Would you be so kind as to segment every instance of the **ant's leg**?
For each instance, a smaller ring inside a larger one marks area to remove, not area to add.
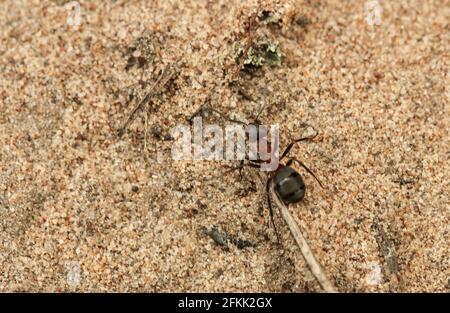
[[[273,210],[270,193],[270,185],[273,179],[269,178],[266,184],[266,190],[268,202],[269,207],[269,211],[272,224],[274,228],[275,233],[277,238],[278,243],[280,243],[280,238],[277,229],[275,225],[274,218]]]
[[[244,160],[242,160],[240,161],[239,170],[239,175],[241,180],[243,179],[243,175],[242,172],[245,165],[244,162]]]
[[[250,163],[243,163],[246,161],[242,160],[241,159],[239,167],[239,171],[240,179],[242,180],[243,178],[242,171],[245,166],[247,166],[255,168],[259,168],[262,167],[258,164],[253,163],[251,162],[253,161],[249,160]]]
[[[259,168],[261,167],[260,164],[256,163],[251,163],[253,161],[249,161],[250,163],[244,163],[244,160],[241,160],[239,166],[231,167],[227,170],[227,174],[228,173],[235,170],[239,170],[242,179],[242,177],[241,172],[244,167],[247,166],[255,168]]]
[[[230,169],[226,172],[230,172],[234,170],[239,170],[240,173],[241,175],[242,170],[245,166],[253,167],[254,168],[261,168],[261,163],[264,163],[264,161],[258,159],[254,160],[250,160],[247,155],[244,160],[240,160],[239,166],[233,167],[229,167]],[[248,161],[248,163],[243,163],[246,161]],[[242,175],[239,176],[241,176],[242,179]]]
[[[309,168],[302,162],[296,158],[291,158],[290,162],[291,160],[295,161],[306,170],[309,174],[313,176],[322,188],[323,188],[323,184],[321,182]],[[289,161],[288,163],[290,164]]]
[[[317,135],[317,132],[315,135],[302,138],[295,140],[289,144],[285,150],[284,151],[282,155],[279,160],[281,161],[290,151],[296,142],[297,143],[303,141],[310,140],[314,139]]]

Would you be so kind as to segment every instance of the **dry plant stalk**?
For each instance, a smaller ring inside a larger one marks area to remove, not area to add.
[[[316,259],[312,251],[302,233],[298,225],[289,211],[285,204],[280,200],[278,196],[274,191],[272,182],[270,188],[271,195],[279,209],[283,218],[287,224],[297,244],[300,249],[302,254],[312,273],[322,287],[324,291],[330,293],[334,293],[339,292],[334,285],[327,277],[325,273]],[[264,186],[263,179],[259,172],[252,171],[252,175],[257,176],[257,180],[259,183],[260,187]]]
[[[145,105],[150,101],[152,97],[164,87],[165,87],[168,82],[176,75],[178,68],[177,64],[175,62],[174,64],[170,64],[165,67],[160,74],[155,82],[151,87],[149,91],[143,99],[137,104],[129,115],[126,121],[122,127],[118,131],[119,137],[122,136],[128,126],[132,123],[135,118],[137,113],[142,110]]]

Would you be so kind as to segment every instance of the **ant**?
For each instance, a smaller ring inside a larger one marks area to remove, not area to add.
[[[271,183],[274,183],[274,190],[278,197],[286,204],[297,203],[303,200],[306,190],[306,186],[301,175],[291,166],[293,162],[296,162],[308,172],[319,184],[323,189],[323,184],[309,168],[300,160],[294,157],[290,157],[286,164],[279,163],[278,168],[270,173],[266,183],[266,191],[269,207],[269,211],[271,216],[271,220],[277,236],[279,239],[274,220],[270,192]],[[305,137],[295,140],[288,145],[279,159],[280,162],[287,156],[294,145],[295,144],[302,141],[312,140],[318,135],[316,134],[312,136]]]
[[[306,186],[302,176],[291,165],[295,162],[307,171],[319,184],[323,189],[323,184],[309,168],[301,161],[294,157],[290,157],[286,164],[280,163],[289,153],[295,144],[304,141],[312,141],[317,135],[317,133],[313,135],[294,140],[286,147],[278,161],[278,167],[269,173],[265,189],[267,196],[271,221],[275,231],[278,240],[279,242],[279,236],[274,221],[274,217],[270,189],[272,182],[274,185],[274,190],[277,196],[287,205],[291,203],[298,203],[304,199],[306,191]],[[209,111],[217,113],[223,118],[231,122],[238,123],[244,126],[252,125],[257,127],[257,138],[260,142],[265,139],[267,146],[266,152],[276,157],[272,152],[271,145],[265,136],[259,132],[259,126],[263,126],[259,119],[262,109],[253,120],[253,122],[247,123],[227,117],[221,112],[210,107],[208,108],[203,108],[202,111]],[[240,165],[231,169],[232,170],[238,169],[241,176],[243,167],[246,166],[261,169],[261,165],[270,161],[258,158],[254,160],[246,159],[247,163],[243,160],[240,161]]]

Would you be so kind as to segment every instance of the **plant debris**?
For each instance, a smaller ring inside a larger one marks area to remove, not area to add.
[[[261,67],[265,64],[268,64],[270,66],[280,66],[282,59],[282,54],[278,44],[271,42],[263,41],[257,43],[253,45],[249,48],[246,56],[243,63],[245,67],[250,67],[257,68]],[[236,62],[238,64],[243,56],[244,50],[243,46],[240,43],[236,42],[233,45],[233,49]]]
[[[214,225],[212,228],[208,230],[205,226],[203,229],[203,233],[209,236],[217,245],[221,246],[224,250],[228,251],[229,249],[228,243],[229,244],[230,243],[234,245],[239,249],[243,249],[248,247],[252,247],[254,246],[250,241],[242,239],[240,239],[232,235],[230,235],[225,232],[220,232],[218,228]]]
[[[387,280],[392,281],[392,278],[395,277],[396,283],[394,284],[398,285],[401,281],[399,274],[400,271],[399,268],[394,242],[388,235],[380,221],[379,218],[375,218],[372,225],[372,228],[376,233],[375,237],[379,247],[381,255],[385,262],[384,269],[385,276]]]
[[[282,21],[281,16],[277,13],[272,12],[270,11],[264,10],[260,19],[265,23],[271,25],[273,25],[280,26],[280,25]]]

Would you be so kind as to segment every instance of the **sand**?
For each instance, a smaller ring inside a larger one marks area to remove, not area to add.
[[[240,179],[238,172],[227,172],[237,161],[175,161],[169,156],[173,142],[169,131],[177,125],[186,124],[205,103],[234,118],[250,121],[264,104],[261,122],[280,125],[282,147],[315,129],[319,134],[314,141],[296,146],[290,154],[304,161],[326,184],[323,190],[302,170],[308,193],[303,201],[289,207],[324,270],[341,292],[450,292],[450,213],[449,188],[450,184],[449,36],[449,1],[380,1],[380,20],[367,18],[366,1],[104,1],[100,2],[80,1],[80,24],[65,6],[68,1],[0,1],[0,291],[122,291],[169,292],[182,291],[321,292],[320,287],[308,269],[278,211],[274,219],[282,239],[278,243],[270,221],[265,194],[256,188],[248,169]],[[245,30],[255,13],[258,17],[253,40],[275,43],[281,52],[281,64],[240,70],[233,55],[233,43],[250,40]],[[137,103],[149,93],[162,70],[172,68],[174,74],[151,97],[151,102],[139,113],[120,138],[117,133]],[[211,114],[204,121],[219,122]]]

